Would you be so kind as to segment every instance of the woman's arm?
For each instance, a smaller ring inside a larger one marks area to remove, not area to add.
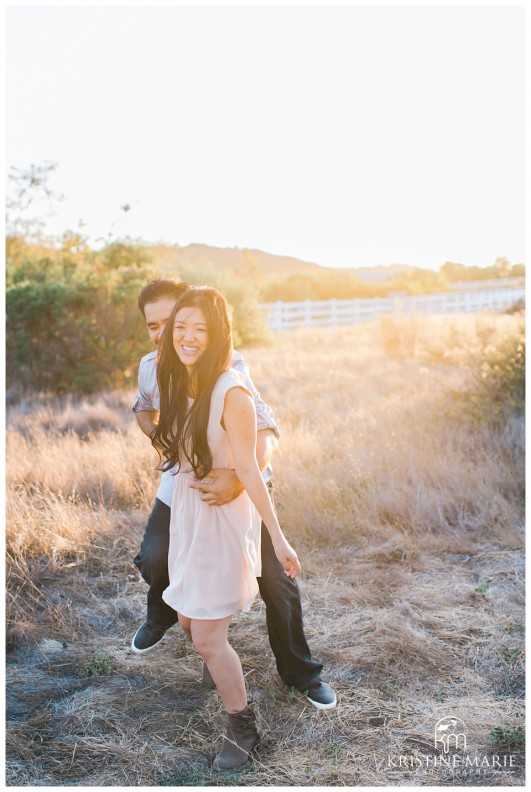
[[[232,449],[236,473],[260,515],[270,535],[275,552],[287,575],[293,579],[301,569],[296,553],[286,540],[278,522],[256,460],[256,414],[253,402],[248,393],[242,388],[235,387],[230,389],[226,394],[222,420]]]

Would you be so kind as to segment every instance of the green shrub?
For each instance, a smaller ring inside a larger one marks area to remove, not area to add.
[[[151,349],[142,317],[137,306],[137,294],[147,281],[157,277],[168,277],[169,272],[162,272],[150,265],[150,253],[137,244],[122,242],[110,244],[99,254],[74,244],[70,236],[60,250],[48,250],[48,256],[29,248],[15,248],[16,256],[8,260],[6,279],[6,354],[7,380],[13,392],[35,390],[57,393],[69,392],[92,393],[102,389],[135,385],[139,358]],[[262,317],[256,309],[257,287],[227,273],[219,273],[212,269],[177,272],[174,265],[171,274],[191,283],[205,283],[219,287],[234,308],[236,345],[259,343],[268,339],[268,330]]]
[[[517,647],[505,647],[502,652],[503,659],[509,664],[513,664],[517,662],[521,659],[522,653],[521,649]]]
[[[134,382],[139,356],[148,349],[144,324],[136,305],[136,295],[149,276],[147,271],[125,269],[108,271],[82,265],[72,269],[68,260],[61,265],[44,259],[41,270],[37,261],[29,266],[18,267],[10,274],[6,291],[6,355],[7,377],[10,387],[59,393],[66,391],[94,392],[104,387],[116,387]]]
[[[93,654],[91,658],[85,661],[82,665],[80,671],[81,676],[97,676],[110,675],[114,672],[114,667],[112,659],[108,653],[102,649]]]
[[[486,357],[483,363],[481,373],[481,385],[490,402],[500,407],[505,406],[518,411],[523,410],[525,403],[525,339],[522,332],[521,336],[509,340]]]
[[[486,338],[479,350],[470,355],[465,365],[469,373],[469,386],[461,391],[452,391],[454,406],[462,417],[473,423],[485,423],[502,425],[510,414],[523,414],[525,403],[525,340],[523,322],[517,330],[500,341],[491,344]]]
[[[490,732],[489,735],[491,739],[499,749],[510,751],[517,747],[522,746],[525,742],[525,734],[523,726],[519,726],[514,728],[498,727],[493,728]]]

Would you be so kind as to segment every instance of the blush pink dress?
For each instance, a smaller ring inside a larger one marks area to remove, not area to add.
[[[163,593],[163,600],[183,616],[196,619],[221,619],[239,610],[248,611],[258,591],[257,576],[261,571],[260,544],[261,519],[246,490],[230,503],[219,506],[210,506],[201,500],[201,493],[188,485],[195,475],[187,463],[175,476],[171,510],[169,554],[168,558],[169,586]],[[241,387],[248,392],[243,375],[232,369],[221,374],[213,390],[207,432],[208,443],[213,459],[213,468],[234,468],[233,456],[227,434],[221,424],[226,393],[232,388]]]

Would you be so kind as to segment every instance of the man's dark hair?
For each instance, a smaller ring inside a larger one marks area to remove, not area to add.
[[[143,315],[145,316],[144,308],[146,304],[154,302],[166,297],[173,298],[177,300],[190,288],[188,284],[182,281],[178,281],[174,279],[154,279],[143,287],[138,296],[138,306]]]

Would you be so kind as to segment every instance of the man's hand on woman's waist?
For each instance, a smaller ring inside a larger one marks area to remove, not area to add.
[[[202,500],[212,506],[222,505],[230,502],[240,495],[244,489],[234,470],[220,468],[211,470],[209,474],[202,480],[195,480],[191,482],[190,487],[198,490],[203,493],[201,497]]]
[[[226,469],[213,469],[203,480],[191,482],[190,486],[202,492],[202,500],[210,505],[222,505],[228,503],[240,495],[244,489],[234,470]],[[273,429],[266,429],[258,432],[257,439],[256,457],[259,466],[262,471],[269,465],[273,454],[278,446],[278,439]]]

